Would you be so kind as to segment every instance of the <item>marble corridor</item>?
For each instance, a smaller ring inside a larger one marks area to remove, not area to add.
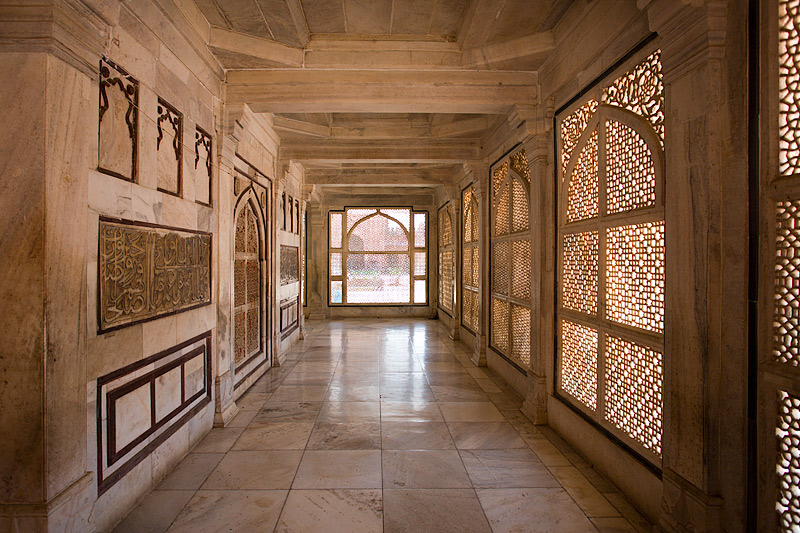
[[[283,366],[270,369],[237,403],[241,410],[229,427],[213,429],[174,470],[115,530],[121,532],[299,531],[304,532],[517,532],[650,531],[651,527],[620,494],[547,427],[535,427],[520,413],[521,400],[490,369],[474,367],[462,345],[449,339],[441,322],[420,319],[307,321],[307,338],[292,348]]]

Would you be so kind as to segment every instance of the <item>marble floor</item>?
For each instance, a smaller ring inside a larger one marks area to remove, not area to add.
[[[296,531],[301,532],[516,532],[651,531],[651,527],[614,489],[547,427],[533,426],[520,411],[521,401],[491,370],[473,366],[462,344],[451,341],[438,320],[370,320],[307,322],[307,337],[292,349],[281,367],[271,369],[237,403],[242,410],[227,428],[215,428],[116,528],[120,532]]]

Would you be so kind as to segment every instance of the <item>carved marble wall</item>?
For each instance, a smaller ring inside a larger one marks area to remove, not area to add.
[[[299,281],[299,247],[281,245],[280,264],[281,285],[288,285]]]
[[[100,300],[99,330],[106,331],[205,305],[211,302],[211,234],[144,225],[139,223],[100,218],[99,243],[99,259],[98,292]]]
[[[98,171],[130,181],[136,181],[138,134],[139,129],[138,120],[139,82],[113,61],[103,57],[100,64],[99,101],[99,132]]]

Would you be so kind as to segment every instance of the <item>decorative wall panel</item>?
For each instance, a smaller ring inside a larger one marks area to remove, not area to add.
[[[479,273],[480,269],[479,238],[479,220],[480,216],[478,200],[473,184],[462,191],[462,262],[462,287],[461,322],[463,326],[474,333],[479,332],[480,315]],[[497,180],[497,170],[493,179]]]
[[[211,302],[211,234],[101,217],[99,231],[98,256],[99,331],[103,332],[163,316],[195,308]]]
[[[439,259],[438,284],[438,297],[439,307],[446,313],[452,315],[454,306],[455,295],[454,291],[455,259],[453,212],[452,202],[448,202],[438,210]]]
[[[99,138],[98,171],[129,181],[135,181],[136,175],[138,135],[138,81],[128,74],[124,69],[107,59],[102,59],[100,63],[99,98]]]
[[[281,335],[281,340],[288,338],[299,326],[299,301],[298,297],[291,297],[281,301],[280,308],[280,322],[279,327]]]
[[[159,97],[157,108],[157,170],[157,187],[160,191],[175,195],[180,197],[182,188],[183,146],[183,115]]]
[[[195,201],[204,205],[211,205],[212,192],[213,154],[212,144],[213,144],[211,135],[197,125],[195,133]]]
[[[778,452],[777,473],[779,477],[778,498],[776,509],[780,517],[780,530],[790,532],[800,528],[800,494],[797,489],[800,485],[800,458],[797,453],[800,442],[800,398],[789,394],[784,391],[778,391],[778,398],[779,408],[777,426],[775,430]]]
[[[97,478],[99,495],[104,492],[143,460],[201,410],[211,402],[212,356],[211,331],[169,349],[100,377],[97,381]]]
[[[604,80],[560,118],[558,146],[561,162],[557,181],[559,202],[558,305],[559,323],[557,393],[646,459],[657,465],[661,458],[664,307],[665,297],[665,265],[663,188],[664,92],[659,51],[654,51],[614,79]]]
[[[288,285],[299,281],[299,248],[294,246],[281,245],[280,266],[280,271],[281,285]]]
[[[262,288],[266,282],[263,274],[261,226],[257,217],[254,202],[251,196],[238,211],[235,222],[234,255],[234,362],[236,367],[246,364],[250,358],[263,351],[262,329],[263,319]]]

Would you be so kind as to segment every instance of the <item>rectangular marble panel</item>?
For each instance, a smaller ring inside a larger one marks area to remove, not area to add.
[[[159,97],[157,108],[157,181],[157,187],[160,191],[179,196],[181,195],[182,168],[183,151],[182,147],[183,115],[173,107]]]
[[[299,247],[291,246],[281,245],[280,267],[281,285],[288,285],[299,281]]]
[[[208,133],[197,125],[195,133],[195,180],[194,185],[196,202],[205,205],[211,205],[212,169],[213,169],[212,150],[212,138]]]
[[[147,383],[116,399],[115,407],[116,445],[118,449],[122,449],[130,443],[137,437],[149,429],[151,424],[151,410],[150,385]]]
[[[211,254],[212,238],[210,234],[101,217],[98,243],[99,329],[102,332],[206,305],[211,302]]]
[[[129,181],[135,181],[136,170],[138,131],[138,82],[123,69],[109,60],[104,59],[100,61],[99,100],[99,120],[98,171]]]
[[[176,367],[165,374],[160,376],[155,380],[156,414],[156,422],[160,422],[181,405],[181,367]]]

